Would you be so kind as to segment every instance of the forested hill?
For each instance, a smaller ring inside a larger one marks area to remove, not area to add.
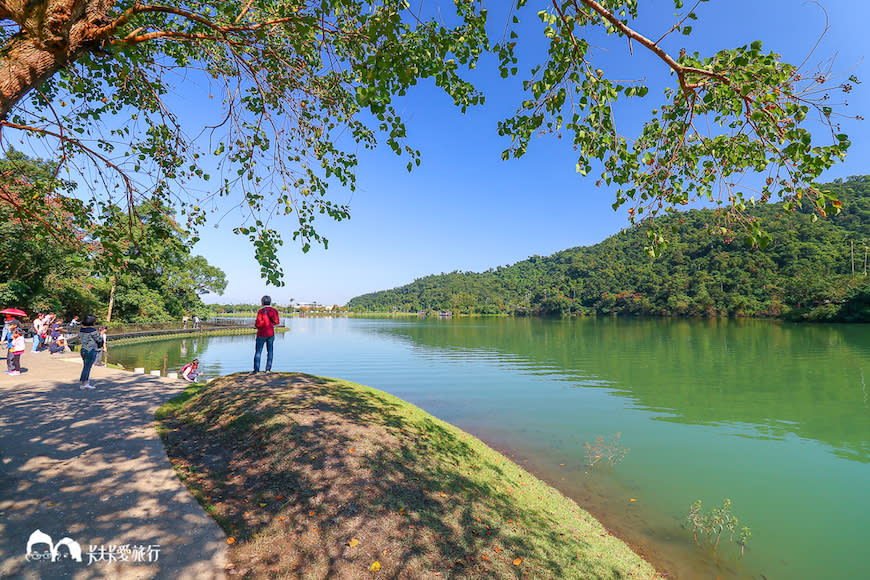
[[[806,213],[788,213],[773,205],[756,207],[751,213],[763,219],[772,239],[764,250],[748,248],[740,239],[730,243],[708,229],[720,220],[711,210],[694,210],[660,219],[660,225],[677,230],[662,256],[652,261],[643,249],[648,244],[645,229],[634,226],[593,246],[572,248],[546,257],[534,256],[510,266],[494,268],[482,273],[460,272],[427,276],[401,287],[354,297],[347,306],[353,311],[448,311],[459,314],[533,313],[563,315],[609,314],[675,316],[779,316],[797,319],[870,321],[870,278],[867,274],[870,239],[870,175],[823,185],[824,190],[836,192],[843,205],[842,214],[813,222]]]

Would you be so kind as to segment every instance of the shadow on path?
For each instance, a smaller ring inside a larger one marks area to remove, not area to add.
[[[226,559],[226,536],[195,501],[173,471],[154,426],[154,410],[185,387],[183,382],[98,367],[91,374],[97,390],[83,391],[77,388],[81,362],[68,355],[65,360],[27,352],[25,362],[30,372],[14,377],[0,374],[0,395],[4,399],[0,413],[0,577],[29,578],[187,578],[196,579],[223,578]],[[39,544],[27,555],[27,541],[36,529],[46,533],[56,544],[66,536],[81,546],[81,562],[74,561],[65,547],[60,549],[56,561],[49,560],[47,543]],[[46,556],[34,560],[33,554]]]

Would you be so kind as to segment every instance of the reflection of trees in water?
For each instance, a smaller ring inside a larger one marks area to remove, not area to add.
[[[159,370],[164,373],[176,371],[196,357],[200,360],[200,371],[207,378],[214,377],[239,370],[236,366],[225,367],[222,362],[226,352],[249,348],[253,354],[253,335],[231,335],[228,336],[169,338],[145,342],[123,344],[112,347],[111,362],[123,365],[126,368],[144,367],[146,371]]]
[[[525,319],[460,319],[450,322],[391,325],[380,331],[432,348],[451,350],[482,350],[512,355],[510,362],[527,372],[556,370],[567,379],[576,379],[583,387],[596,386],[590,377],[644,409],[658,412],[657,420],[687,424],[752,426],[756,437],[780,439],[792,434],[832,446],[837,456],[870,464],[870,417],[867,412],[868,396],[862,368],[869,364],[870,340],[864,327],[844,325],[799,325],[757,320],[613,319],[557,320]]]

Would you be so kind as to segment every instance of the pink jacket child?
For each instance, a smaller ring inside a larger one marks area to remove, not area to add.
[[[20,369],[20,358],[25,349],[25,340],[21,330],[17,328],[13,331],[12,349],[11,347],[12,355],[12,364],[8,374],[12,376],[17,376],[21,374]]]

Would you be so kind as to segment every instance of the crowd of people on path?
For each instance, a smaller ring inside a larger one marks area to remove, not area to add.
[[[71,351],[68,340],[75,335],[80,343],[80,352],[83,364],[78,384],[81,390],[95,390],[90,381],[90,372],[94,366],[106,366],[105,355],[107,351],[107,330],[105,326],[96,327],[97,317],[88,313],[82,321],[75,315],[65,327],[63,318],[53,313],[38,313],[29,328],[32,339],[31,352],[56,354]],[[280,322],[279,312],[271,305],[271,297],[267,295],[261,298],[261,308],[257,313],[255,324],[257,330],[253,363],[253,373],[260,372],[262,349],[266,348],[265,372],[271,372],[274,350],[275,328]],[[25,350],[25,329],[15,314],[25,316],[24,312],[13,309],[1,310],[5,315],[0,342],[6,349],[7,375],[16,376],[21,375],[21,356]],[[179,370],[179,377],[191,382],[202,378],[198,359],[194,359]],[[193,315],[193,328],[198,328],[200,320],[198,316]],[[186,329],[189,318],[186,314],[182,319]]]
[[[96,333],[100,341],[88,341],[88,350],[94,350],[94,359],[83,375],[82,388],[93,388],[88,386],[87,375],[93,365],[105,366],[103,356],[106,351],[106,327],[95,328],[96,316],[87,315],[83,323],[76,315],[67,323],[55,313],[38,313],[27,329],[18,319],[24,312],[6,308],[0,342],[6,349],[7,369],[6,374],[18,377],[21,373],[21,356],[25,350],[25,336],[29,335],[32,339],[31,354],[46,353],[54,355],[73,351],[68,341],[75,336],[82,342],[82,354],[84,359],[86,349],[84,342],[89,334]],[[94,347],[98,342],[98,348]]]
[[[32,352],[48,352],[53,354],[67,351],[67,335],[68,329],[63,326],[63,320],[54,313],[45,314],[41,313],[33,321],[30,330],[33,340]],[[6,373],[13,376],[21,375],[21,356],[25,350],[25,334],[27,330],[14,314],[7,309],[4,319],[2,334],[0,341],[6,348],[7,369]]]

